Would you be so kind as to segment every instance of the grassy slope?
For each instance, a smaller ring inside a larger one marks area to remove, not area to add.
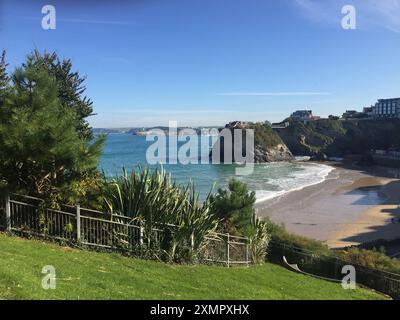
[[[247,268],[237,268],[229,269],[221,267],[167,265],[155,262],[131,259],[115,254],[98,253],[76,250],[34,240],[25,240],[0,233],[0,299],[381,299],[382,296],[363,289],[352,291],[343,290],[340,285],[319,280],[294,273],[272,264]],[[44,265],[54,265],[57,273],[57,290],[46,290],[41,289],[41,270]]]

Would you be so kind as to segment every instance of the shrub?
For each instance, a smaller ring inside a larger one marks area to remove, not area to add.
[[[268,224],[260,219],[254,215],[252,221],[252,229],[249,235],[251,259],[252,259],[253,263],[258,264],[263,263],[266,259],[267,252],[270,239],[270,234],[268,228]]]
[[[254,263],[261,263],[265,261],[268,244],[270,237],[267,223],[263,222],[256,216],[254,206],[256,199],[254,192],[250,192],[246,184],[233,179],[229,182],[228,189],[219,189],[217,194],[210,199],[211,205],[211,212],[221,220],[220,227],[220,232],[228,232],[237,235],[243,235],[249,238],[251,258]]]
[[[326,244],[320,241],[308,238],[293,234],[287,231],[283,225],[276,224],[267,219],[266,222],[268,227],[268,231],[271,236],[271,241],[289,246],[295,247],[304,250],[313,252],[319,254],[327,255],[329,256],[333,254]]]
[[[219,218],[221,222],[219,232],[224,233],[228,232],[235,235],[244,235],[249,233],[252,228],[252,220],[255,213],[254,206],[256,200],[255,193],[249,191],[247,185],[237,180],[232,179],[228,185],[228,189],[219,189],[217,194],[212,196],[210,200],[212,213]]]
[[[400,261],[389,257],[383,253],[378,251],[375,249],[370,250],[355,248],[350,248],[339,253],[340,257],[351,264],[358,265],[373,269],[380,270],[388,272],[400,274]]]
[[[124,167],[122,175],[110,181],[106,181],[103,193],[104,197],[105,209],[113,213],[130,217],[135,221],[144,225],[146,242],[147,246],[161,246],[165,254],[164,259],[172,261],[192,260],[196,258],[207,243],[207,235],[216,229],[218,225],[218,219],[210,211],[209,196],[202,204],[191,182],[184,186],[177,185],[175,181],[163,169],[151,171],[147,168],[138,167],[129,174]],[[163,233],[162,240],[154,237],[154,229],[162,229]]]

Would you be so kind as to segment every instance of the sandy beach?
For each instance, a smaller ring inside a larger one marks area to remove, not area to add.
[[[265,201],[257,204],[257,212],[260,217],[268,217],[276,223],[283,223],[290,232],[323,241],[333,248],[355,245],[380,239],[391,240],[400,237],[400,180],[393,178],[395,169],[383,168],[351,168],[331,163],[335,168],[324,182]]]

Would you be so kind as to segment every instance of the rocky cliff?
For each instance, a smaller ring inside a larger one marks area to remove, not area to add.
[[[282,161],[290,161],[294,160],[294,157],[288,148],[284,143],[281,143],[277,145],[272,147],[264,148],[263,147],[259,145],[255,145],[255,163],[279,162]]]
[[[232,134],[232,143],[234,143],[234,130],[242,130],[242,154],[246,155],[245,130],[250,129],[254,130],[254,163],[261,163],[285,161],[290,161],[295,159],[289,149],[278,135],[277,133],[273,131],[270,125],[258,123],[247,123],[243,124],[231,123],[224,128],[230,130]],[[212,153],[219,152],[220,156],[221,162],[226,162],[224,158],[224,139],[220,137],[219,140],[221,147],[219,151],[214,147]],[[233,162],[241,162],[234,158],[234,155],[232,151],[232,156]]]
[[[365,154],[374,149],[379,149],[400,148],[400,119],[370,120],[338,120],[322,119],[305,123],[300,121],[289,120],[290,124],[288,128],[276,130],[278,135],[294,155],[310,156],[314,159],[322,160],[328,157],[342,157],[348,155],[360,155]]]

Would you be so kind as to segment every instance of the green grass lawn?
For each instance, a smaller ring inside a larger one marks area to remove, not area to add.
[[[35,240],[28,240],[10,236],[0,233],[0,299],[247,299],[383,299],[384,297],[368,290],[360,289],[349,291],[342,289],[339,284],[331,283],[294,273],[276,265],[268,264],[246,268],[233,268],[198,266],[185,266],[171,265],[150,261],[138,260],[121,256],[117,254],[111,254],[82,251]],[[41,288],[42,267],[46,265],[53,265],[57,271],[56,290],[45,290]]]

